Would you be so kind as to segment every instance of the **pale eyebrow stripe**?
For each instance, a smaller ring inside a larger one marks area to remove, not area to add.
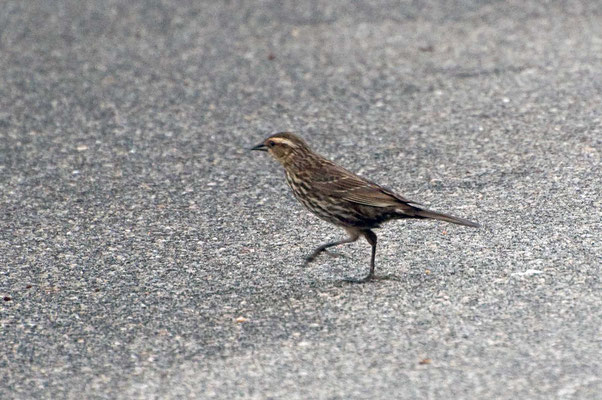
[[[293,145],[293,141],[292,143],[290,140],[282,138],[273,138],[269,140],[271,140],[277,143],[287,144],[291,146]]]

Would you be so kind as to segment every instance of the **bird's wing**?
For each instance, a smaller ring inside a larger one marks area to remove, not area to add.
[[[314,171],[312,178],[312,182],[318,190],[331,196],[343,199],[354,203],[376,207],[398,207],[409,203],[416,204],[395,193],[372,182],[362,178],[340,167],[333,164],[334,165],[325,165],[323,169]]]

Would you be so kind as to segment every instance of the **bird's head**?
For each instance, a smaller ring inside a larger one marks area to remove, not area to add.
[[[304,141],[292,133],[288,132],[283,132],[272,135],[265,140],[250,150],[266,151],[276,159],[283,164],[287,163],[291,157],[309,152],[309,148]]]

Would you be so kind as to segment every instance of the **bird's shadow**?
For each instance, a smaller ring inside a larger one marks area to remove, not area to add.
[[[379,275],[373,276],[369,281],[362,278],[358,278],[348,277],[334,281],[327,281],[334,284],[335,287],[341,287],[353,285],[368,285],[376,283],[380,281],[384,281],[403,282],[404,280],[401,276],[389,274],[387,275]],[[350,259],[348,255],[327,250],[323,250],[322,253],[334,258],[343,258]],[[306,267],[316,261],[315,258],[307,257],[302,266]],[[310,286],[315,287],[324,286],[325,282],[320,283],[315,281],[310,283]]]

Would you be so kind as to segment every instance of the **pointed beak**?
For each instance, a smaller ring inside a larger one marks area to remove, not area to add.
[[[250,150],[265,151],[267,152],[268,151],[266,146],[262,143],[251,148]]]

